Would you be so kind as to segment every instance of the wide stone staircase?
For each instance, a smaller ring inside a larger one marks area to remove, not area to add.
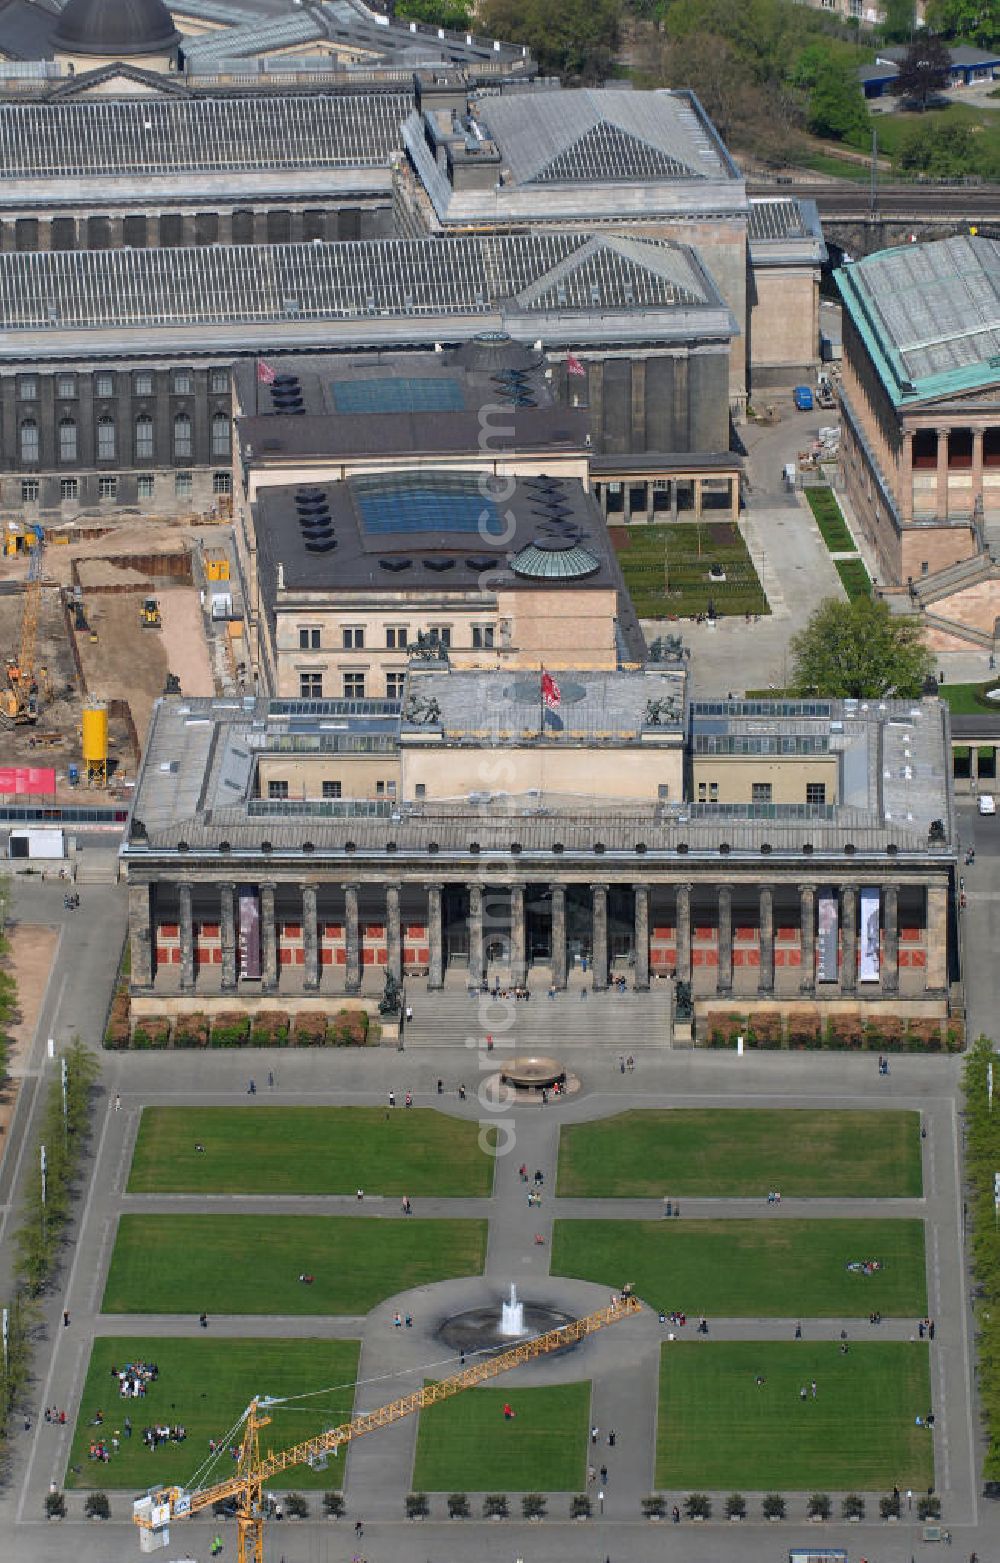
[[[472,1051],[486,1045],[486,1035],[492,1035],[498,1060],[516,1053],[540,1052],[557,1054],[574,1047],[603,1047],[616,1055],[633,1053],[642,1048],[671,1046],[672,984],[654,979],[649,992],[624,991],[593,992],[584,987],[581,975],[577,973],[568,989],[549,999],[547,981],[538,982],[533,975],[530,1000],[493,1001],[484,995],[471,996],[464,984],[429,992],[425,980],[406,980],[405,1001],[413,1010],[413,1018],[404,1028],[404,1047],[467,1047]]]

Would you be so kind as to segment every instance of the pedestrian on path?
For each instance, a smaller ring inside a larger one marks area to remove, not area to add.
[[[63,1321],[64,1327],[68,1327],[70,1323],[70,1314],[68,1309],[63,1309]]]
[[[273,1089],[275,1084],[273,1071],[269,1070],[268,1073],[268,1085],[269,1089]]]
[[[359,1519],[355,1524],[355,1534],[359,1537],[363,1536],[364,1533],[363,1528],[363,1521]]]
[[[390,1108],[395,1108],[395,1095],[394,1090],[390,1089],[388,1093],[388,1104]]]
[[[405,1094],[404,1103],[405,1108],[408,1109],[412,1108],[413,1104],[413,1099],[411,1091],[408,1090]]]
[[[598,1427],[596,1424],[591,1426],[591,1444],[596,1445],[598,1441],[599,1433]]]
[[[600,1474],[602,1483],[606,1484],[608,1479],[608,1468],[606,1464],[603,1464],[600,1469]]]
[[[114,1100],[114,1110],[116,1113],[120,1111],[121,1103],[120,1093],[116,1093]]]
[[[614,1448],[616,1445],[616,1430],[610,1429],[608,1437],[608,1443],[609,1447]]]
[[[252,1078],[248,1082],[247,1094],[254,1095],[256,1094],[256,1087],[254,1079]]]

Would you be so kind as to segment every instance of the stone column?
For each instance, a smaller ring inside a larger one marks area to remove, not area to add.
[[[948,513],[948,430],[939,428],[937,432],[937,472],[936,505],[937,519],[946,520]]]
[[[259,891],[260,909],[260,920],[262,987],[262,992],[272,992],[277,988],[278,978],[278,963],[277,934],[275,914],[275,885],[262,884]]]
[[[636,991],[644,991],[649,989],[650,979],[649,890],[646,885],[635,885],[634,890],[634,928],[635,950],[634,985]]]
[[[429,989],[443,988],[442,906],[442,884],[433,882],[428,888]]]
[[[192,912],[192,885],[183,882],[179,885],[181,962],[180,985],[182,990],[194,988],[195,979],[195,961],[193,919]]]
[[[592,887],[592,948],[593,986],[594,990],[603,990],[607,988],[609,971],[607,919],[608,915],[607,884],[596,884]]]
[[[944,881],[927,883],[926,892],[926,966],[925,989],[928,993],[946,993],[948,984],[948,887]]]
[[[676,978],[680,981],[690,982],[692,969],[691,929],[691,885],[688,883],[676,885],[676,926],[675,930],[676,948]]]
[[[359,928],[358,895],[357,885],[346,883],[343,887],[345,898],[346,988],[346,992],[351,995],[359,993],[361,988],[361,945]]]
[[[564,885],[553,884],[551,888],[552,903],[551,920],[551,943],[552,949],[551,964],[553,985],[558,990],[564,990],[567,985],[566,908],[566,894]]]
[[[815,995],[815,981],[816,889],[814,885],[809,884],[800,886],[800,928],[801,970],[799,989],[801,995],[811,997]]]
[[[761,886],[759,893],[759,947],[758,992],[762,996],[774,994],[774,950],[773,891],[770,886]]]
[[[842,993],[855,994],[857,985],[857,920],[856,911],[857,893],[854,887],[841,889],[841,949],[840,988]]]
[[[318,922],[317,913],[317,887],[312,884],[307,884],[302,887],[302,920],[304,955],[304,988],[310,991],[318,989],[320,982]]]
[[[135,884],[129,886],[128,899],[131,963],[131,988],[135,990],[151,987],[154,979],[154,959],[153,926],[151,911],[152,886]]]
[[[730,886],[719,886],[718,895],[718,950],[717,991],[720,997],[731,995],[733,982],[732,894]]]
[[[905,523],[913,520],[913,484],[912,461],[913,431],[909,429],[903,429],[900,459],[900,480],[899,499],[900,517]]]
[[[898,907],[898,884],[891,882],[884,887],[883,898],[883,947],[880,970],[882,992],[886,994],[897,994],[899,986],[898,964],[899,948]]]
[[[391,882],[386,888],[386,928],[387,950],[387,973],[399,984],[402,980],[402,947],[400,905],[400,884]]]
[[[469,935],[470,946],[469,951],[469,963],[470,981],[475,983],[476,987],[480,986],[485,973],[483,926],[483,886],[476,884],[471,884],[470,890]]]
[[[524,986],[527,974],[525,925],[525,894],[523,886],[518,885],[511,888],[510,913],[511,941],[511,976],[514,986]]]
[[[234,897],[235,887],[230,883],[224,883],[220,888],[221,984],[223,990],[233,991],[237,985],[237,948]]]

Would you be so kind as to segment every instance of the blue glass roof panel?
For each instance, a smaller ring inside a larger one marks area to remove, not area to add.
[[[433,377],[401,377],[333,381],[331,387],[335,408],[339,414],[352,414],[430,412],[457,412],[462,410],[463,399],[460,385],[456,381]]]

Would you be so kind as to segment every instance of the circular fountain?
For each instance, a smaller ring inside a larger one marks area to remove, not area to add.
[[[540,1100],[543,1093],[573,1094],[580,1089],[580,1080],[567,1070],[560,1061],[550,1056],[530,1054],[513,1057],[502,1066],[495,1078],[501,1086],[513,1091],[520,1097],[530,1100]]]
[[[571,1322],[574,1316],[546,1306],[525,1302],[518,1298],[516,1286],[512,1284],[509,1299],[464,1311],[446,1320],[436,1332],[439,1339],[455,1351],[462,1353],[498,1351]]]

